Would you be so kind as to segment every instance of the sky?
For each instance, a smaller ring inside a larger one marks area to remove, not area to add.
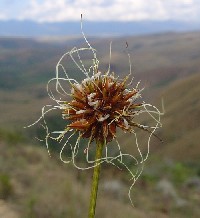
[[[0,20],[8,20],[12,19],[17,20],[31,20],[39,22],[50,22],[73,21],[80,21],[80,15],[83,14],[84,20],[95,21],[131,21],[154,20],[160,21],[167,20],[183,21],[200,22],[200,0],[0,0]]]

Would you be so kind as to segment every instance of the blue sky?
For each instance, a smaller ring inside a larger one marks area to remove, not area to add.
[[[200,22],[200,0],[0,0],[0,20],[7,20],[11,19],[22,20],[33,20],[39,22],[49,22],[72,21],[80,20],[80,14],[83,14],[84,20],[97,21],[130,21],[153,20],[174,20],[183,21]]]

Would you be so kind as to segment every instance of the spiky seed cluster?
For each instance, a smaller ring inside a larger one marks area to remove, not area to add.
[[[68,128],[80,131],[83,138],[90,138],[91,141],[95,140],[98,141],[106,141],[106,143],[110,142],[115,136],[117,126],[123,130],[128,132],[132,132],[135,124],[133,121],[134,116],[138,111],[138,109],[142,104],[135,103],[135,100],[139,97],[138,90],[134,89],[130,90],[126,88],[126,84],[127,76],[122,82],[113,76],[107,75],[103,75],[99,72],[90,78],[85,79],[79,84],[72,84],[72,100],[64,105],[63,118],[72,121],[68,126]]]

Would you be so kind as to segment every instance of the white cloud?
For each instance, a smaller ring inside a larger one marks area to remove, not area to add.
[[[23,7],[19,7],[15,10],[7,8],[6,13],[3,17],[19,19],[29,19],[36,20],[40,22],[49,21],[47,22],[58,21],[63,21],[80,20],[80,14],[83,14],[85,20],[98,21],[105,21],[112,20],[116,21],[121,20],[121,21],[146,20],[164,20],[168,19],[179,20],[197,20],[200,16],[200,1],[198,0],[139,0],[71,0],[31,0],[27,1],[25,0],[21,0],[21,6],[23,1]],[[0,15],[1,20],[2,15]]]
[[[0,20],[6,20],[7,18],[8,17],[4,14],[0,14]]]

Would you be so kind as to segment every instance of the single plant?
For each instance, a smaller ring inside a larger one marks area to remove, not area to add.
[[[148,158],[150,141],[152,135],[157,137],[154,133],[161,125],[160,119],[161,113],[156,107],[141,100],[141,93],[143,89],[139,89],[139,82],[132,88],[133,79],[129,80],[131,75],[131,70],[130,57],[128,53],[130,72],[125,78],[120,79],[110,69],[110,63],[107,71],[103,73],[99,71],[99,62],[96,55],[96,50],[90,44],[82,31],[83,36],[87,44],[87,48],[74,48],[70,51],[66,53],[61,57],[56,66],[56,76],[48,81],[47,90],[50,98],[55,102],[55,105],[47,105],[43,107],[41,117],[29,127],[43,120],[43,127],[47,133],[45,139],[48,150],[49,140],[59,141],[64,143],[60,152],[60,159],[65,163],[72,161],[75,167],[82,170],[87,169],[94,168],[89,211],[89,218],[95,217],[95,211],[99,178],[100,167],[103,162],[109,163],[118,167],[117,162],[124,166],[131,175],[132,184],[129,190],[129,197],[132,203],[130,192],[136,181],[142,173],[144,162]],[[135,138],[136,147],[139,155],[135,156],[131,154],[123,153],[117,138],[117,129],[120,128],[126,133],[132,133]],[[62,130],[50,131],[46,122],[45,115],[53,110],[58,110],[62,112],[62,117],[66,122],[66,127]],[[63,62],[65,57],[69,57],[85,78],[81,81],[78,81],[74,78],[70,78],[69,74],[65,68]],[[140,129],[147,132],[148,136],[147,149],[145,156],[142,153],[138,143],[136,129]],[[88,140],[87,144],[84,149],[85,158],[88,164],[86,168],[77,165],[76,160],[77,155],[80,151],[82,146],[80,142],[84,138]],[[154,123],[151,127],[136,122],[136,117],[143,115],[147,113]],[[80,55],[87,51],[91,52],[92,56],[92,64],[88,67],[86,67]],[[125,164],[124,159],[128,157],[132,159],[138,168],[134,172]],[[66,146],[70,151],[70,161],[63,158],[63,153]],[[95,142],[96,146],[96,153],[95,157],[91,158],[93,154],[90,148]],[[116,155],[109,155],[109,151],[113,149],[115,145],[118,151]],[[74,144],[69,142],[73,137],[77,137]],[[110,60],[111,58],[111,43],[110,45]],[[55,93],[52,88],[52,82],[54,86]],[[66,83],[69,90],[66,90]],[[81,31],[82,29],[82,21],[81,23]]]
[[[5,200],[9,198],[13,193],[13,185],[12,187],[11,181],[9,175],[5,174],[0,174],[0,199],[4,199]]]

